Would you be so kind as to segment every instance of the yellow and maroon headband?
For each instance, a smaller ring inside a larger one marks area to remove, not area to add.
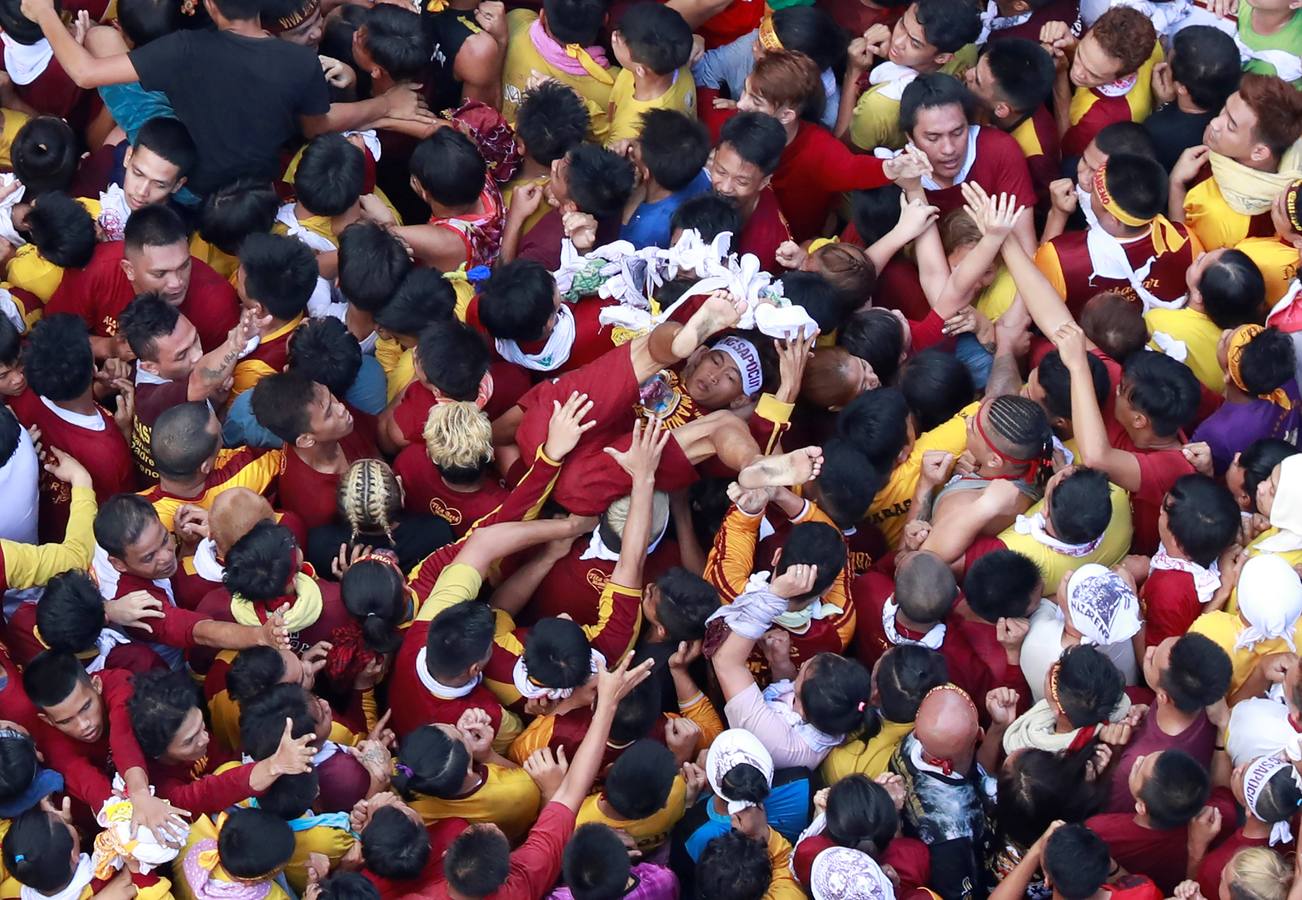
[[[1094,190],[1103,208],[1124,225],[1132,227],[1140,227],[1151,223],[1154,217],[1144,218],[1131,214],[1121,207],[1117,200],[1109,191],[1106,184],[1106,173],[1107,167],[1106,163],[1096,171],[1093,181]]]
[[[771,52],[783,49],[783,45],[777,34],[774,26],[772,13],[766,13],[761,19],[759,27],[759,42],[765,51]]]

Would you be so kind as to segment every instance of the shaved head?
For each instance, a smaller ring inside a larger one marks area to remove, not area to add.
[[[956,770],[964,770],[970,760],[980,733],[977,711],[972,702],[962,690],[951,684],[932,689],[926,696],[919,707],[915,723],[915,735],[929,757],[954,762]]]

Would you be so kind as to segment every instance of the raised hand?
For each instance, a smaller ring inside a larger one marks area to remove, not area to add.
[[[616,704],[651,674],[655,659],[647,659],[635,667],[630,668],[632,654],[626,654],[623,660],[614,669],[597,672],[597,703]]]
[[[777,596],[785,599],[789,599],[810,593],[815,585],[818,574],[818,569],[817,565],[801,564],[791,566],[780,575],[773,579],[770,585],[771,592]]]
[[[649,484],[654,485],[655,475],[663,450],[671,436],[671,432],[664,425],[662,419],[637,419],[634,425],[630,446],[627,450],[619,451],[612,447],[604,447],[604,452],[616,461],[624,471],[628,473],[634,485],[641,484]]]
[[[1049,192],[1053,209],[1066,216],[1073,214],[1078,207],[1079,199],[1076,189],[1076,183],[1074,179],[1063,178],[1053,180],[1049,186]]]
[[[553,400],[553,412],[548,424],[547,434],[543,450],[547,457],[558,462],[562,460],[577,446],[583,435],[597,425],[596,420],[584,422],[584,418],[591,411],[593,404],[586,393],[572,392],[563,404]]]
[[[559,789],[569,768],[563,746],[554,753],[548,746],[535,751],[526,759],[523,768],[536,784],[545,802],[549,802]]]
[[[301,774],[311,770],[315,750],[311,747],[316,735],[309,733],[295,739],[292,734],[293,723],[291,718],[286,718],[285,724],[280,743],[270,759],[272,774],[276,776]]]

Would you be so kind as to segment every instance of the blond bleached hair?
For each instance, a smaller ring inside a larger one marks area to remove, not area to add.
[[[492,434],[490,421],[485,413],[473,402],[459,401],[435,404],[430,410],[423,432],[427,453],[431,461],[440,468],[477,469],[493,458]]]
[[[1232,857],[1222,873],[1222,878],[1229,886],[1232,900],[1285,900],[1290,891],[1293,878],[1293,866],[1276,852],[1263,846],[1240,850]]]

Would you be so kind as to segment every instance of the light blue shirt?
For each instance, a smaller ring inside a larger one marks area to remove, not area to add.
[[[739,97],[744,88],[744,83],[754,66],[754,49],[759,33],[756,29],[725,45],[706,51],[692,69],[693,77],[698,87],[717,89],[726,83],[733,98]],[[827,98],[821,122],[830,129],[835,128],[840,102],[839,86],[835,75],[829,69],[822,72],[822,81]]]
[[[253,415],[251,404],[253,390],[242,392],[232,403],[222,430],[223,442],[226,447],[246,446],[264,448],[279,448],[285,443],[260,424]],[[386,376],[379,362],[373,356],[363,355],[362,362],[354,381],[343,398],[344,402],[361,412],[371,415],[378,415],[386,407]]]

